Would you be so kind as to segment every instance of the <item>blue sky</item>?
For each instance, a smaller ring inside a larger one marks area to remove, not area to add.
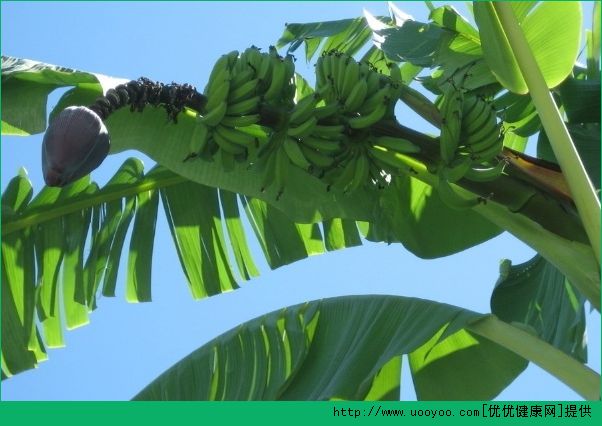
[[[390,294],[419,297],[460,306],[480,312],[489,312],[489,295],[498,276],[499,260],[509,258],[516,264],[530,259],[535,252],[508,234],[454,256],[427,261],[416,258],[400,245],[366,243],[361,247],[314,257],[273,271],[259,261],[262,275],[235,292],[196,302],[190,297],[164,217],[158,221],[153,270],[153,302],[146,304],[126,304],[121,288],[116,298],[100,298],[89,325],[66,333],[67,348],[49,351],[50,359],[36,370],[23,373],[2,383],[2,400],[121,400],[130,398],[169,366],[210,339],[246,320],[284,306],[325,297],[353,294]],[[309,22],[358,17],[364,7],[377,16],[388,14],[385,2],[314,2],[308,3],[264,2],[195,3],[191,2],[90,2],[2,2],[2,50],[4,54],[130,79],[142,76],[166,82],[187,82],[203,89],[214,61],[223,53],[253,45],[266,48],[280,37],[286,22]],[[503,400],[564,400],[579,399],[578,395],[537,367],[531,366],[499,396]],[[41,135],[25,138],[2,138],[2,188],[21,166],[25,166],[36,189],[42,188],[40,157]],[[92,176],[99,183],[104,184],[128,156],[143,157],[147,170],[154,162],[136,152],[110,156]],[[600,372],[600,315],[592,312],[588,318],[591,367]],[[425,21],[428,12],[423,2],[398,3],[398,7],[417,18]],[[403,371],[402,399],[415,399],[408,372]],[[407,113],[404,117],[419,131],[433,130]],[[311,78],[314,70],[300,58],[296,68],[304,75]],[[254,244],[254,252],[259,254],[259,246]]]

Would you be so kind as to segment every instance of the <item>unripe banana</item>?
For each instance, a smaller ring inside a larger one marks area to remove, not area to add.
[[[373,94],[368,97],[362,105],[358,111],[362,114],[367,114],[371,113],[375,109],[382,104],[386,103],[390,93],[391,89],[390,83],[385,85],[385,86],[379,89]],[[368,89],[368,93],[372,93]]]
[[[441,109],[441,113],[443,117],[440,140],[440,153],[442,161],[446,164],[451,163],[455,157],[456,151],[459,144],[462,119],[462,113],[463,93],[451,85],[444,94]]]
[[[209,95],[212,87],[217,83],[215,82],[221,83],[222,80],[230,79],[229,70],[228,59],[227,55],[222,55],[216,62],[210,74],[209,79],[204,91],[205,95]]]
[[[272,70],[273,66],[272,57],[266,54],[262,54],[262,60],[260,66],[257,71],[257,78],[261,81],[267,85],[271,80],[272,76]]]
[[[345,129],[344,125],[316,125],[313,131],[313,135],[326,139],[339,140],[344,136],[343,133]]]
[[[355,154],[342,165],[342,169],[336,178],[334,178],[332,184],[330,184],[328,188],[335,191],[345,192],[346,190],[352,182],[354,177],[356,173],[356,167],[358,156],[359,155]]]
[[[258,123],[262,117],[258,114],[250,114],[252,115],[234,116],[227,115],[220,121],[222,125],[230,127],[246,127]]]
[[[225,138],[219,132],[215,131],[213,134],[213,138],[216,143],[220,149],[233,156],[246,154],[246,148]]]
[[[260,96],[255,96],[255,97],[243,100],[237,103],[233,104],[227,106],[227,115],[237,115],[241,116],[244,115],[257,114],[259,111],[259,107],[261,99]]]
[[[317,120],[314,116],[310,116],[310,118],[304,122],[295,127],[289,127],[287,131],[288,135],[293,137],[298,138],[309,135],[313,132],[317,125]]]
[[[484,123],[481,128],[476,130],[471,133],[467,133],[463,134],[464,140],[463,139],[464,144],[471,147],[476,147],[475,150],[482,150],[483,147],[493,143],[492,141],[496,139],[500,134],[501,125],[497,123],[496,116],[492,113],[487,122]],[[484,141],[491,141],[488,143]]]
[[[253,79],[230,91],[228,98],[229,103],[236,103],[249,98],[255,95],[256,91],[259,81],[258,79]]]
[[[388,136],[381,136],[374,138],[374,145],[378,145],[383,147],[389,150],[394,151],[405,154],[416,153],[420,152],[420,147],[412,142],[406,139]]]
[[[198,157],[205,147],[209,138],[209,127],[201,121],[197,121],[196,125],[189,143],[189,153],[184,161],[194,158]]]
[[[374,124],[381,120],[386,114],[388,109],[388,105],[383,102],[376,107],[373,111],[365,115],[348,119],[348,125],[353,129],[361,129],[369,127]]]
[[[307,159],[301,149],[299,142],[291,137],[287,137],[283,143],[283,147],[287,155],[292,163],[298,167],[304,170],[308,170],[312,165]]]
[[[368,154],[378,163],[382,165],[384,170],[388,171],[392,169],[395,171],[400,171],[408,172],[410,168],[404,159],[403,154],[394,151],[390,151],[384,148],[377,145],[373,145],[368,148]]]
[[[233,90],[254,79],[255,72],[251,69],[248,68],[233,74],[231,80],[231,86],[232,90]]]
[[[356,83],[349,93],[345,100],[344,107],[345,112],[352,112],[357,111],[366,99],[368,92],[368,88],[367,81],[362,78]]]
[[[496,117],[495,112],[489,104],[482,100],[478,100],[475,107],[468,116],[463,116],[462,131],[469,139],[472,134],[487,126],[491,127],[492,123],[496,123]]]
[[[301,143],[311,148],[324,153],[329,154],[336,153],[340,151],[341,147],[340,142],[330,139],[326,139],[320,138],[310,135],[301,138]]]
[[[470,156],[457,156],[450,164],[443,167],[441,173],[442,177],[447,181],[451,183],[454,183],[460,180],[467,172],[472,164],[472,160]]]
[[[340,112],[340,106],[336,103],[332,103],[320,106],[314,109],[314,116],[319,120],[326,119],[335,115]]]
[[[217,107],[221,103],[227,99],[229,93],[230,85],[230,80],[224,80],[220,82],[216,81],[215,87],[212,88],[208,95],[208,100],[204,110],[211,111]]]
[[[330,167],[335,163],[335,158],[333,157],[317,151],[304,145],[299,145],[306,159],[313,165],[319,168],[325,169]]]
[[[218,125],[224,117],[226,113],[228,106],[225,100],[220,103],[220,104],[206,114],[200,117],[201,121],[208,126],[213,127]]]
[[[370,161],[365,153],[360,153],[356,161],[355,173],[350,184],[346,189],[347,192],[354,192],[360,188],[368,182],[370,174]]]
[[[304,122],[308,120],[312,115],[316,105],[319,99],[319,95],[314,93],[305,97],[298,102],[293,110],[290,115],[289,122],[296,125]]]
[[[246,133],[234,128],[233,128],[220,125],[215,128],[215,133],[228,141],[241,146],[245,148],[256,148],[258,145],[256,138]]]
[[[271,57],[273,71],[272,76],[271,82],[268,88],[264,94],[264,98],[268,100],[274,100],[280,97],[280,94],[286,82],[286,67],[284,63],[279,58]]]
[[[359,65],[353,58],[349,58],[344,72],[343,79],[340,96],[341,96],[341,100],[346,101],[355,85],[360,81],[360,69]]]
[[[486,148],[482,150],[478,151],[472,151],[471,156],[475,162],[484,163],[488,162],[494,159],[498,155],[502,152],[503,147],[503,143],[504,137],[498,136],[497,140],[493,144]]]
[[[467,179],[477,182],[486,182],[494,180],[501,176],[507,163],[504,161],[499,161],[495,166],[484,168],[469,168],[464,177]]]

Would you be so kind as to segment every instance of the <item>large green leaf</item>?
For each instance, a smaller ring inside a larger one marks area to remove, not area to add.
[[[101,92],[123,81],[102,75],[79,71],[63,67],[49,65],[25,59],[2,56],[2,133],[12,135],[29,135],[42,132],[46,127],[46,99],[51,92],[59,87],[76,86],[86,89]]]
[[[585,329],[585,298],[573,288],[564,275],[542,257],[538,255],[523,264],[513,266],[509,260],[504,260],[500,267],[500,276],[492,295],[491,302],[491,311],[507,323],[518,323],[531,328],[541,338],[561,350],[583,362],[587,361],[587,353]]]
[[[233,252],[242,280],[259,274],[250,255],[237,194],[217,190],[187,180],[161,167],[157,167],[145,175],[140,160],[132,159],[126,161],[104,188],[98,188],[87,176],[63,188],[46,187],[30,202],[33,191],[24,171],[9,183],[2,197],[3,317],[3,373],[8,376],[33,367],[46,357],[45,346],[59,347],[64,345],[63,327],[70,329],[88,324],[88,312],[96,308],[96,298],[99,291],[106,296],[115,296],[118,268],[127,233],[131,229],[128,270],[123,284],[127,300],[132,302],[149,301],[151,297],[151,264],[159,196],[162,200],[173,238],[193,297],[201,298],[238,288],[229,253]],[[245,197],[242,201],[270,267],[276,268],[312,255],[362,244],[355,222],[336,218],[328,221],[321,232],[318,223],[306,224],[294,223],[281,212],[260,200]],[[191,204],[204,208],[190,208]]]
[[[309,61],[314,57],[316,53],[332,50],[344,52],[350,55],[354,55],[371,40],[371,32],[364,18],[356,18],[335,21],[331,21],[308,23],[294,23],[286,24],[285,29],[281,37],[277,43],[278,48],[289,45],[288,52],[294,52],[303,44],[305,44],[306,55],[306,60]]]
[[[409,355],[409,359],[416,395],[419,400],[474,400],[493,399],[500,391],[511,383],[528,365],[527,361],[518,357],[512,352],[501,347],[485,338],[477,336],[465,330],[461,330],[441,341],[442,329],[427,342]]]
[[[467,345],[464,327],[483,315],[448,305],[417,299],[394,296],[346,296],[297,305],[256,318],[214,339],[181,360],[157,378],[134,398],[140,400],[232,400],[246,399],[327,400],[399,399],[400,356],[429,345],[430,353],[437,353],[439,358],[450,356],[471,346],[470,356],[456,358],[456,364],[471,373],[468,377],[457,376],[455,380],[442,380],[437,395],[448,399],[485,399],[496,395],[521,371],[525,363],[523,359],[494,344],[475,335]],[[418,395],[429,399],[435,394],[426,392]],[[483,383],[472,389],[476,381]],[[484,374],[489,380],[481,380]]]
[[[567,128],[592,183],[597,190],[601,187],[600,168],[601,147],[600,140],[600,125],[592,123],[588,124],[572,124],[568,123]],[[537,155],[541,158],[558,164],[558,162],[552,150],[549,140],[545,131],[541,131],[538,136],[537,149]]]
[[[442,202],[436,191],[430,186],[417,179],[409,177],[396,179],[395,184],[383,191],[380,201],[379,217],[370,227],[372,228],[368,235],[369,240],[399,241],[409,250],[416,255],[423,258],[432,258],[444,256],[455,251],[460,247],[471,247],[499,234],[503,231],[472,210],[461,211],[452,209]],[[470,232],[466,232],[466,226],[470,226]]]
[[[570,74],[580,49],[582,14],[580,2],[539,2],[535,5],[524,2],[511,3],[520,26],[523,31],[540,69],[549,88],[556,87]],[[484,55],[489,67],[503,86],[513,92],[523,94],[529,92],[492,2],[474,2],[475,19],[478,26]]]

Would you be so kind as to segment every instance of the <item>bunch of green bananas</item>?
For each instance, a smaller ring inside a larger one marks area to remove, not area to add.
[[[232,170],[235,161],[249,161],[258,151],[261,145],[266,143],[267,139],[262,132],[253,131],[261,120],[260,111],[262,103],[277,103],[287,99],[292,99],[295,89],[292,80],[294,73],[294,64],[290,56],[283,58],[278,55],[275,48],[270,48],[270,53],[262,53],[257,47],[251,47],[241,53],[234,51],[220,57],[214,66],[204,92],[208,99],[204,110],[197,120],[195,132],[190,142],[188,159],[199,156],[208,159],[218,156],[226,170]]]
[[[380,121],[394,118],[393,111],[399,96],[399,84],[377,71],[370,64],[357,62],[351,56],[335,52],[329,52],[321,56],[316,64],[317,90],[295,102],[294,63],[290,55],[282,58],[272,46],[269,52],[263,54],[258,48],[252,47],[242,52],[234,51],[220,57],[213,68],[205,91],[208,101],[198,118],[195,131],[190,144],[188,158],[218,159],[226,170],[233,169],[236,161],[250,163],[264,173],[262,188],[276,187],[277,197],[282,194],[291,167],[297,167],[322,179],[331,190],[348,193],[367,185],[383,186],[390,182],[391,176],[406,168],[402,155],[419,152],[419,148],[408,140],[373,134],[371,128]],[[261,127],[262,111],[268,107],[279,109],[284,117],[274,127]]]
[[[331,190],[342,192],[352,192],[368,184],[380,186],[386,185],[390,180],[390,176],[407,167],[399,160],[398,155],[418,152],[418,147],[405,139],[374,135],[370,128],[382,120],[393,119],[393,111],[398,98],[398,86],[388,77],[377,72],[370,64],[356,61],[353,57],[334,51],[324,53],[318,60],[316,66],[316,107],[313,112],[316,123],[311,132],[299,139],[299,144],[309,163]]]
[[[456,208],[474,207],[480,200],[474,197],[467,199],[459,195],[451,184],[456,182],[463,178],[475,181],[482,182],[495,179],[502,174],[506,163],[497,159],[503,148],[503,138],[500,123],[498,123],[496,113],[490,101],[474,94],[468,94],[451,83],[445,91],[441,100],[440,108],[443,119],[440,140],[440,146],[441,166],[438,171],[439,183],[439,193],[443,201],[450,206]]]

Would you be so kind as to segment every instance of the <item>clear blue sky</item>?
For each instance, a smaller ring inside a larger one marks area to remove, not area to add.
[[[488,312],[490,293],[497,278],[499,261],[506,256],[516,264],[530,259],[535,252],[508,234],[454,256],[430,261],[420,260],[397,245],[367,243],[361,247],[314,257],[273,271],[260,261],[262,276],[246,284],[238,291],[195,302],[189,295],[164,216],[159,216],[153,273],[153,303],[126,304],[121,288],[117,298],[100,298],[89,325],[66,333],[67,348],[49,351],[50,359],[35,370],[23,373],[2,383],[2,400],[116,400],[129,399],[165,369],[207,341],[246,320],[284,306],[325,297],[353,294],[389,294],[419,297],[460,306],[480,312]],[[106,2],[81,3],[2,2],[2,53],[113,76],[134,79],[143,76],[166,82],[187,82],[203,89],[212,65],[221,54],[253,45],[266,48],[280,37],[286,22],[308,22],[358,17],[364,7],[377,16],[387,14],[386,3],[339,2],[281,3]],[[578,395],[537,367],[531,366],[499,396],[500,400],[563,400],[580,399]],[[26,167],[36,190],[42,187],[40,160],[41,135],[25,138],[6,137],[2,139],[2,189],[21,165]],[[135,151],[109,157],[92,177],[103,185],[125,159],[133,155],[143,158],[147,169],[154,165],[152,161]],[[600,315],[589,314],[590,366],[600,372]],[[397,4],[417,19],[426,20],[427,10],[422,2]],[[402,395],[405,400],[415,399],[408,371],[404,369]],[[312,78],[312,67],[304,67],[302,58],[296,62],[302,74]],[[409,114],[407,118],[417,130],[429,131]],[[253,252],[260,253],[256,244]]]

